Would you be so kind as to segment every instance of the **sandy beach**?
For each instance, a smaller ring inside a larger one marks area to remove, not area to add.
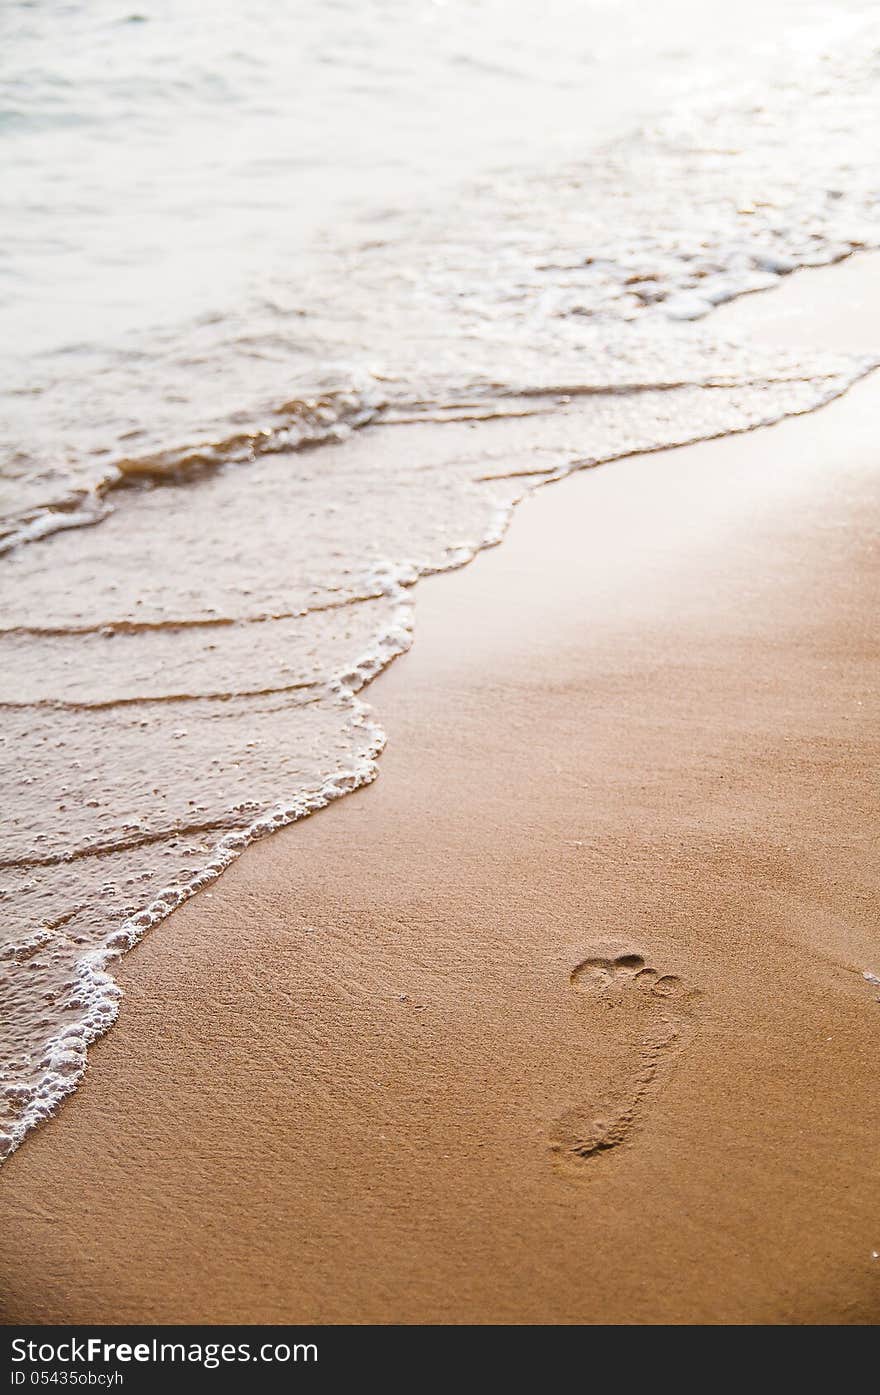
[[[119,967],[125,996],[119,1023],[94,1049],[83,1086],[4,1166],[0,1193],[3,1322],[589,1323],[873,1323],[880,1315],[880,1200],[878,1190],[880,999],[877,930],[876,788],[880,695],[877,642],[880,378],[875,373],[823,410],[755,432],[619,462],[540,491],[519,508],[505,543],[458,572],[419,584],[415,646],[368,690],[390,739],[377,782],[250,849],[225,875],[159,926]],[[801,272],[773,293],[721,311],[730,334],[838,349],[876,349],[878,259],[868,256],[822,272]]]

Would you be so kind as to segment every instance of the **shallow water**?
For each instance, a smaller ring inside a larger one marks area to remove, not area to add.
[[[11,1149],[80,1077],[87,1045],[117,1013],[112,959],[262,834],[373,778],[383,738],[357,693],[412,637],[412,583],[500,539],[511,507],[526,490],[600,461],[766,423],[826,402],[872,365],[863,358],[763,350],[720,341],[711,331],[713,306],[877,242],[877,47],[857,5],[725,7],[677,5],[663,15],[663,43],[635,5],[477,3],[214,7],[209,30],[195,4],[150,4],[134,14],[100,3],[11,5],[4,10],[1,146],[4,151],[6,338],[0,703],[6,816],[2,848],[0,1147]]]

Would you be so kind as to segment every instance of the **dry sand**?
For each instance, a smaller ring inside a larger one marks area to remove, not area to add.
[[[175,913],[123,962],[124,1010],[77,1095],[5,1165],[0,1192],[4,1321],[847,1323],[880,1317],[879,992],[861,973],[879,969],[875,801],[880,695],[877,654],[880,381],[876,375],[821,412],[748,435],[616,464],[543,491],[520,509],[506,544],[462,572],[419,587],[416,648],[370,690],[391,739],[378,783],[249,851],[216,886]],[[726,311],[727,327],[767,337],[876,348],[878,260],[866,257]],[[576,966],[625,956],[618,969]]]

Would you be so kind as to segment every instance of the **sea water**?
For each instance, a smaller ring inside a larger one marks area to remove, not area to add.
[[[713,307],[878,242],[878,38],[867,5],[785,4],[643,6],[632,1],[384,0],[232,4],[37,0],[4,6],[0,19],[0,141],[3,213],[0,468],[0,754],[4,810],[0,865],[0,1151],[8,1152],[80,1079],[88,1045],[115,1020],[120,993],[111,973],[117,957],[259,837],[374,779],[384,736],[363,699],[367,682],[412,643],[417,579],[461,564],[502,537],[511,509],[528,490],[626,455],[755,427],[826,403],[873,366],[873,360],[728,343],[713,330]]]

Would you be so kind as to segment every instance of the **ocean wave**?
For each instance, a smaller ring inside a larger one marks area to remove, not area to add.
[[[712,333],[711,311],[733,296],[767,289],[798,268],[827,264],[880,241],[876,179],[865,140],[875,108],[876,53],[862,39],[851,50],[808,67],[756,104],[691,111],[573,167],[490,181],[455,209],[412,214],[403,237],[322,253],[305,308],[293,315],[281,289],[264,294],[257,324],[241,311],[235,336],[222,318],[147,356],[159,378],[116,411],[102,404],[144,370],[142,358],[112,364],[94,392],[102,407],[61,469],[48,465],[38,437],[17,454],[13,473],[29,502],[7,525],[0,695],[4,729],[0,758],[8,801],[0,890],[1,1150],[9,1152],[78,1082],[89,1045],[117,1016],[119,996],[112,965],[140,936],[216,876],[254,840],[373,780],[384,737],[359,694],[413,640],[413,587],[421,577],[460,566],[501,539],[515,504],[533,489],[613,459],[755,428],[823,405],[876,365],[878,358],[786,351],[725,341]],[[223,400],[210,432],[192,398],[149,424],[143,405],[216,362],[209,401]],[[308,390],[282,391],[285,343],[300,366],[313,346]],[[267,353],[250,406],[245,397],[255,338],[265,330]],[[58,400],[88,399],[73,371]]]

